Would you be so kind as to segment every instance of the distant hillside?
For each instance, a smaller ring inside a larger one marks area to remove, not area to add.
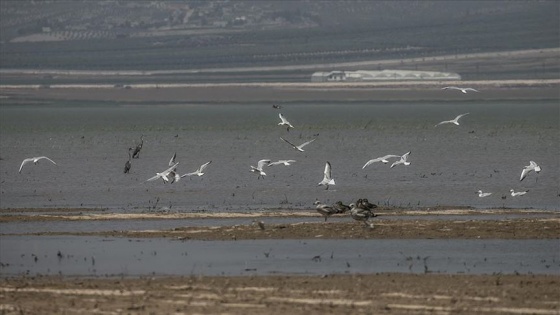
[[[162,70],[289,65],[387,59],[402,59],[437,55],[556,47],[560,46],[559,23],[560,1],[285,1],[30,1],[0,0],[0,69],[13,69]]]

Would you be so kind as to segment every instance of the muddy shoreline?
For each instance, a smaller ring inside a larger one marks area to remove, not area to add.
[[[319,277],[299,276],[233,277],[195,277],[95,278],[74,278],[52,276],[42,277],[21,277],[0,279],[1,308],[3,314],[78,314],[116,314],[120,313],[137,314],[191,314],[195,313],[250,314],[307,314],[311,313],[342,314],[370,313],[381,314],[471,314],[475,313],[492,314],[558,314],[560,306],[560,277],[556,275],[492,275],[486,276],[429,274],[425,275],[391,274],[369,275],[331,275]]]
[[[15,213],[13,208],[0,211],[0,223],[64,221],[139,220],[197,220],[239,218],[246,219],[247,224],[216,226],[191,226],[179,227],[168,230],[136,230],[83,232],[79,231],[59,232],[40,232],[26,231],[18,235],[65,235],[143,238],[154,237],[184,240],[243,240],[266,239],[556,239],[560,238],[560,217],[559,213],[534,210],[489,210],[485,211],[464,209],[404,210],[399,211],[381,210],[377,212],[377,217],[372,220],[374,227],[366,227],[363,223],[352,220],[349,214],[338,214],[333,216],[345,221],[325,221],[314,211],[270,211],[266,212],[210,213],[100,213],[98,209],[84,213],[84,209],[67,209],[68,213],[55,213],[60,211],[52,208],[51,213],[25,214],[26,209],[20,209]],[[268,224],[267,219],[279,217],[301,218],[301,222],[294,223]],[[489,215],[506,215],[513,214],[521,217],[498,219],[485,219]],[[452,216],[446,220],[436,219],[439,215]],[[469,215],[478,215],[481,219],[469,219]],[[399,219],[399,216],[408,216],[407,220]],[[422,218],[428,215],[432,216],[426,220]]]

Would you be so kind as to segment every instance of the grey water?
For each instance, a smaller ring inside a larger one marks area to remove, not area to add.
[[[279,112],[267,104],[128,104],[64,103],[48,105],[22,105],[3,100],[0,106],[0,208],[47,207],[101,207],[117,212],[174,211],[225,211],[273,209],[308,209],[316,199],[329,203],[339,200],[349,203],[363,197],[379,204],[404,207],[467,206],[478,208],[535,208],[549,210],[560,210],[559,105],[557,101],[506,101],[326,103],[286,103]],[[179,174],[191,172],[207,161],[212,161],[203,177],[184,178],[173,184],[145,180],[167,168],[168,161],[176,151]],[[391,167],[378,162],[362,170],[366,160],[388,154],[403,154],[409,151],[411,165]],[[297,159],[293,165],[268,167],[262,180],[249,171],[250,166],[264,159]],[[128,149],[138,143],[142,134],[145,140],[139,159],[133,159],[130,175],[122,172],[128,158]],[[318,186],[327,160],[332,164],[332,174],[337,184],[327,190]],[[536,161],[544,169],[538,174],[533,172],[523,181],[519,181],[521,170],[530,160]],[[57,165],[42,160],[38,165],[28,164],[18,173],[23,158],[45,155],[56,161]],[[280,137],[298,143],[317,138],[301,152],[294,151]],[[434,124],[468,112],[459,126]],[[296,128],[289,131],[278,125],[280,111]],[[522,197],[510,197],[509,189],[530,191]],[[480,189],[494,194],[481,199],[474,193]]]
[[[558,240],[263,240],[241,241],[183,241],[164,239],[141,239],[59,236],[53,237],[5,236],[0,239],[0,277],[23,275],[102,276],[191,275],[259,275],[282,274],[317,275],[334,274],[392,272],[409,273],[484,274],[560,274],[560,252],[550,248],[558,248]]]

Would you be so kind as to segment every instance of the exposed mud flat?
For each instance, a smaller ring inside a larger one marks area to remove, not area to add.
[[[21,234],[46,235],[71,235],[125,237],[158,237],[199,240],[295,239],[430,239],[556,239],[560,237],[560,218],[557,214],[535,210],[485,210],[451,209],[379,211],[377,217],[370,220],[373,226],[368,226],[351,219],[349,214],[339,214],[332,217],[347,218],[349,222],[325,221],[314,211],[225,212],[207,213],[104,213],[94,210],[74,209],[75,214],[68,208],[68,214],[47,213],[43,214],[25,214],[26,210],[34,213],[33,209],[23,209],[14,214],[13,209],[6,209],[1,212],[13,215],[0,215],[0,222],[7,223],[37,221],[143,220],[174,219],[194,219],[198,220],[211,219],[247,218],[253,224],[243,224],[219,226],[191,226],[179,227],[167,230],[121,230],[86,232],[77,231],[39,232],[27,231]],[[302,222],[275,224],[266,224],[267,218],[290,217],[302,218]],[[412,219],[402,220],[399,216],[416,216],[420,219],[425,215],[439,216],[437,215],[456,216],[456,219],[447,220],[429,219],[416,220]],[[523,216],[524,213],[528,218],[483,219],[485,215],[504,215],[513,213]],[[464,215],[480,215],[481,220],[465,219]],[[529,215],[541,213],[545,217],[529,217]]]
[[[414,275],[392,273],[372,275],[288,276],[244,277],[180,277],[119,279],[111,278],[24,277],[0,279],[1,309],[3,314],[63,314],[105,314],[194,314],[224,313],[231,314],[307,314],[311,313],[346,314],[366,313],[385,314],[474,314],[558,314],[560,307],[560,276],[512,275],[477,276],[473,275]]]

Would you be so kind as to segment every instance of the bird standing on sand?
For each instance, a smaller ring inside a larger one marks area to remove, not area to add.
[[[460,125],[458,121],[460,118],[464,116],[470,114],[468,113],[464,113],[459,115],[453,119],[452,120],[448,120],[440,122],[433,127],[436,127],[443,124],[452,123],[456,125]]]
[[[324,216],[325,222],[326,222],[328,217],[338,212],[332,207],[328,205],[322,203],[318,200],[317,199],[314,203],[314,204],[316,207],[317,212]]]
[[[52,160],[49,158],[45,156],[40,156],[38,157],[27,158],[22,161],[22,162],[18,172],[21,173],[23,166],[30,162],[32,162],[36,165],[40,159],[45,159],[51,162],[56,165],[56,163]]]
[[[337,213],[345,213],[351,209],[348,205],[343,204],[342,201],[337,201],[336,203],[332,205],[332,207],[336,212]]]
[[[294,128],[288,120],[280,113],[279,112],[279,117],[281,120],[281,122],[277,124],[280,125],[282,125],[287,127],[287,132],[288,130],[288,133],[290,128]]]
[[[367,210],[372,210],[378,207],[376,206],[378,205],[370,203],[367,198],[362,198],[364,199],[358,199],[357,203],[356,201],[356,206],[362,209]],[[376,216],[375,214],[372,216]]]
[[[365,209],[358,207],[355,203],[351,203],[349,206],[351,207],[350,213],[352,218],[357,221],[363,221],[367,228],[368,227],[373,228],[373,223],[369,223],[368,221],[371,217],[375,217],[372,211],[367,209]]]
[[[528,166],[525,166],[521,173],[520,180],[521,182],[531,171],[535,171],[537,173],[539,173],[541,171],[541,167],[535,162],[534,161],[530,161]]]

